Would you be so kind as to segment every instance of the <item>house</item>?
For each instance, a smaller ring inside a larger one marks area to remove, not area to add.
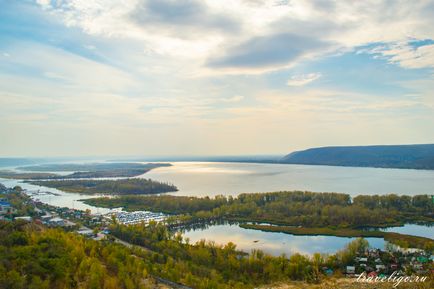
[[[385,265],[381,264],[376,264],[378,265],[375,265],[377,271],[384,270],[386,269]]]
[[[376,258],[380,256],[380,254],[381,250],[377,249],[372,249],[370,250],[369,251],[369,256],[372,257]]]
[[[54,217],[54,216],[50,214],[45,214],[47,215],[44,215],[40,217],[42,221],[47,222],[48,222],[48,220]]]
[[[60,227],[68,227],[75,226],[76,224],[70,221],[66,220],[63,219],[58,217],[55,217],[47,221],[47,223],[49,226]]]
[[[102,240],[106,238],[106,235],[101,233],[97,233],[95,237],[93,237],[93,240],[97,240],[98,241]]]
[[[39,215],[40,215],[44,212],[42,210],[36,207],[34,207],[34,211]]]
[[[10,215],[16,212],[16,211],[8,201],[3,200],[1,201],[0,202],[0,215]]]
[[[423,256],[420,256],[417,258],[418,262],[423,263],[427,263],[429,261],[427,257]]]
[[[77,233],[86,237],[95,237],[95,232],[94,234],[93,230],[86,228],[79,228],[81,229],[77,231]]]
[[[355,274],[355,266],[346,266],[346,273],[349,274]]]
[[[65,225],[65,221],[61,218],[57,217],[53,217],[55,218],[52,218],[47,221],[48,225],[55,226],[63,226]]]
[[[324,273],[328,276],[329,276],[333,275],[333,271],[334,272],[331,268],[325,267],[322,268]]]
[[[364,262],[365,264],[368,260],[368,259],[364,257],[365,258],[361,258],[360,257],[359,262]]]
[[[32,217],[28,216],[21,216],[19,217],[15,217],[14,220],[21,220],[25,221],[30,222],[32,221]]]

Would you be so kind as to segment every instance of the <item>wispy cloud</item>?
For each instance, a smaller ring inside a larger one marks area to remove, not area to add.
[[[0,135],[8,135],[7,140],[0,143],[0,151],[4,154],[39,154],[124,153],[139,154],[212,153],[258,153],[287,152],[293,147],[304,147],[332,143],[356,142],[431,141],[434,121],[434,80],[432,74],[434,63],[434,0],[418,1],[304,1],[186,0],[176,1],[126,0],[122,1],[38,0],[34,1],[0,1]]]
[[[321,73],[310,73],[308,74],[296,75],[291,77],[287,82],[287,85],[290,86],[303,86],[308,84],[318,79],[322,76]]]
[[[421,45],[416,47],[412,46],[410,42],[405,42],[385,46],[381,46],[377,49],[371,50],[373,54],[379,54],[385,57],[389,62],[394,63],[406,68],[434,68],[434,44]]]
[[[394,43],[417,39],[434,38],[434,32],[428,28],[434,26],[433,16],[426,12],[434,9],[432,1],[391,2],[387,1],[364,1],[356,3],[341,1],[326,3],[319,1],[291,1],[286,3],[278,1],[262,1],[252,2],[240,0],[204,1],[155,1],[143,0],[109,1],[105,2],[72,0],[70,1],[43,1],[43,7],[48,7],[51,12],[64,19],[66,25],[80,28],[92,35],[140,40],[144,42],[148,50],[155,53],[187,57],[197,60],[196,65],[203,63],[217,72],[221,70],[243,73],[255,73],[286,68],[310,57],[315,57],[372,43]],[[430,57],[430,52],[420,51],[420,58]],[[399,55],[403,51],[389,50],[389,55]],[[401,62],[400,56],[396,56],[395,61]]]

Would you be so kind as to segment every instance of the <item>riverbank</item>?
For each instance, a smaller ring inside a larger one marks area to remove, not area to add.
[[[246,229],[252,229],[270,232],[277,232],[298,235],[321,235],[343,237],[362,237],[366,238],[371,237],[384,238],[386,241],[404,248],[416,248],[430,251],[434,250],[434,240],[428,238],[391,232],[375,231],[370,231],[351,229],[316,228],[296,227],[252,224],[240,224],[239,226]]]
[[[362,195],[352,198],[347,194],[335,193],[319,193],[303,191],[282,191],[270,193],[256,193],[242,194],[235,198],[231,197],[219,196],[213,198],[205,197],[201,198],[195,197],[163,195],[157,196],[120,196],[112,198],[97,198],[85,200],[85,204],[106,208],[122,208],[127,211],[145,210],[177,215],[183,215],[193,221],[216,219],[223,219],[229,221],[252,222],[288,226],[300,226],[308,228],[350,228],[354,229],[364,227],[384,227],[399,226],[406,223],[425,222],[434,223],[433,212],[434,206],[429,195],[401,196],[392,194],[378,196]]]

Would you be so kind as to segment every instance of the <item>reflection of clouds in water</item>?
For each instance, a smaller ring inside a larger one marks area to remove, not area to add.
[[[407,224],[401,227],[393,227],[381,229],[382,230],[388,232],[394,232],[403,234],[407,234],[424,237],[434,239],[434,226],[432,226],[428,225],[422,228],[421,227],[420,225],[411,224]]]
[[[192,173],[210,173],[231,174],[248,174],[252,171],[241,169],[235,169],[229,168],[225,165],[217,163],[207,163],[203,162],[199,163],[190,162],[177,162],[174,166],[166,167],[162,167],[154,169],[151,173],[167,174],[174,173],[183,173],[187,174]]]
[[[253,249],[259,249],[273,255],[279,255],[283,254],[290,255],[297,253],[310,255],[317,252],[322,253],[334,253],[344,247],[355,238],[346,238],[330,236],[297,236],[283,233],[267,232],[241,228],[237,225],[217,225],[211,226],[206,229],[186,232],[184,236],[189,238],[192,243],[204,239],[208,241],[215,241],[215,243],[224,245],[231,241],[237,245],[237,249],[249,252]],[[375,245],[383,248],[384,240],[376,238]]]
[[[430,171],[382,169],[372,168],[357,168],[277,164],[229,163],[213,162],[171,162],[173,166],[157,168],[143,175],[143,177],[175,184],[179,190],[175,195],[194,196],[237,195],[241,193],[264,192],[287,190],[303,190],[323,192],[337,192],[348,193],[352,195],[365,194],[386,194],[392,191],[401,194],[420,194],[430,190],[434,185],[434,172]]]

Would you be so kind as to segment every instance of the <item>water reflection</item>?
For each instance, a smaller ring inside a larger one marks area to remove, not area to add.
[[[172,162],[172,167],[160,167],[140,176],[160,181],[174,183],[180,190],[172,194],[179,195],[195,196],[236,195],[241,193],[264,192],[287,190],[304,190],[320,192],[337,192],[348,193],[352,195],[365,194],[385,194],[392,193],[413,195],[433,192],[434,182],[434,171],[420,170],[371,168],[296,165],[274,164],[234,163],[212,162]]]
[[[389,232],[393,232],[402,234],[406,234],[416,236],[424,237],[434,239],[434,224],[432,223],[430,224],[419,225],[417,224],[405,224],[404,226],[400,227],[392,227],[381,229],[382,231]]]
[[[234,242],[241,251],[249,252],[253,249],[259,249],[274,256],[278,256],[282,254],[291,255],[295,253],[307,254],[310,255],[317,252],[332,254],[343,248],[355,238],[349,238],[329,236],[299,236],[282,233],[272,232],[266,232],[250,229],[246,229],[239,227],[237,223],[216,223],[211,225],[205,224],[196,224],[190,229],[183,229],[184,237],[190,239],[190,243],[194,243],[202,239],[215,242],[218,244],[225,244],[229,242]],[[385,241],[381,238],[366,238],[372,247],[384,249]]]
[[[0,178],[0,182],[7,187],[11,187],[18,186],[22,187],[31,198],[53,206],[73,208],[74,209],[84,210],[89,209],[93,213],[107,213],[111,211],[110,209],[101,208],[92,206],[85,204],[78,200],[99,197],[98,195],[89,195],[73,193],[67,193],[57,189],[34,185],[18,180],[8,179],[4,179]]]

